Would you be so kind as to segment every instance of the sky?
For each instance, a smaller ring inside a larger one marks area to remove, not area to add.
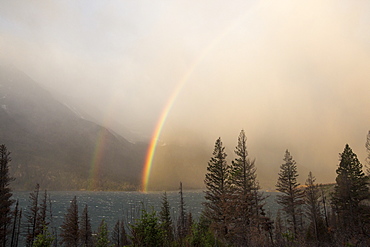
[[[125,129],[135,133],[137,139],[149,140],[166,106],[170,105],[158,142],[160,146],[173,145],[205,150],[211,156],[214,143],[218,137],[222,139],[231,160],[240,130],[245,129],[250,157],[255,158],[259,176],[266,181],[275,180],[286,149],[290,151],[297,163],[303,183],[310,169],[320,182],[334,182],[339,154],[348,142],[363,164],[366,156],[365,143],[370,123],[370,3],[366,1],[335,0],[227,1],[189,1],[79,0],[55,1],[0,0],[0,58],[11,62],[61,99],[78,105],[91,116],[120,133]],[[158,181],[164,178],[154,171],[171,165],[167,156],[158,147],[158,156],[154,158],[153,173]],[[192,161],[195,168],[205,172],[207,160]],[[183,179],[180,174],[176,178]]]

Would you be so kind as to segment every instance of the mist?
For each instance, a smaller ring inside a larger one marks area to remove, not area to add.
[[[151,187],[170,187],[182,180],[187,187],[202,187],[204,174],[216,139],[221,136],[231,162],[239,131],[244,129],[248,138],[248,148],[251,159],[256,159],[258,177],[264,188],[274,187],[286,148],[290,151],[297,163],[301,182],[305,181],[308,171],[312,171],[319,183],[334,182],[339,155],[347,142],[365,165],[365,137],[370,128],[370,96],[370,4],[365,1],[200,1],[103,1],[28,1],[15,0],[0,2],[0,58],[16,66],[53,93],[60,100],[73,104],[102,124],[125,136],[129,132],[131,141],[148,141],[165,106],[182,79],[189,76],[173,104],[163,127],[154,161]]]

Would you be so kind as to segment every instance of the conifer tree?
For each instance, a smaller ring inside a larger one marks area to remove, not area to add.
[[[50,222],[48,221],[47,220],[47,210],[48,212],[47,205],[47,192],[45,189],[39,208],[39,213],[37,217],[38,217],[37,222],[38,220],[38,224],[39,230],[38,228],[37,232],[42,233],[43,233],[44,229],[48,229],[44,227],[47,226],[48,226]]]
[[[136,221],[137,224],[131,225],[131,238],[134,246],[147,247],[163,247],[163,239],[162,230],[160,227],[158,219],[155,211],[149,213],[143,208],[141,218]]]
[[[231,185],[231,208],[235,208],[231,212],[235,226],[233,231],[235,235],[240,237],[239,243],[248,245],[250,241],[251,227],[259,227],[259,223],[261,220],[261,211],[263,204],[263,195],[259,191],[259,187],[256,177],[257,179],[255,164],[255,160],[251,161],[248,157],[247,144],[247,138],[243,129],[238,136],[238,143],[234,151],[237,156],[233,162],[232,160],[230,181]]]
[[[182,184],[180,181],[180,189],[179,193],[180,197],[179,212],[178,220],[177,225],[177,231],[178,239],[179,239],[181,243],[182,241],[186,236],[187,234],[186,223],[186,215],[185,204],[183,196]]]
[[[205,196],[206,202],[204,203],[205,207],[205,216],[212,222],[211,226],[214,232],[222,237],[224,237],[228,234],[229,230],[229,225],[227,211],[228,204],[227,196],[230,191],[229,178],[230,167],[227,163],[225,149],[222,143],[221,138],[218,138],[215,143],[213,155],[208,163],[207,172],[204,180],[206,187]]]
[[[109,234],[107,224],[103,218],[102,220],[99,227],[97,235],[96,247],[109,247],[110,242],[109,239]]]
[[[54,247],[57,247],[58,245],[58,235],[57,230],[59,226],[56,226],[54,223],[53,218],[52,201],[50,195],[48,195],[49,212],[50,223],[51,227],[51,233],[54,239],[53,244]]]
[[[75,195],[73,199],[71,202],[70,206],[67,211],[67,214],[65,214],[64,220],[61,226],[61,231],[60,235],[61,239],[60,243],[65,246],[72,247],[77,247],[79,244],[79,225],[78,212],[78,208],[76,196]]]
[[[126,232],[125,227],[124,220],[122,219],[120,223],[120,243],[122,243],[122,246],[126,246],[130,244],[129,239],[128,241],[128,236]]]
[[[89,206],[85,205],[84,209],[80,218],[79,234],[80,242],[81,243],[83,247],[92,247],[93,245],[92,231],[90,217],[88,211],[88,207]]]
[[[306,214],[310,220],[314,235],[315,242],[318,243],[319,241],[319,224],[323,222],[320,207],[320,192],[319,187],[316,183],[315,185],[316,178],[313,176],[311,170],[306,181],[305,196]]]
[[[242,130],[239,135],[238,139],[238,143],[234,151],[237,156],[233,162],[232,160],[231,173],[230,179],[234,190],[240,194],[246,195],[250,195],[252,190],[256,188],[256,169],[254,165],[255,161],[250,161],[248,157],[247,144],[247,138],[245,134],[244,130]]]
[[[112,231],[112,243],[114,247],[121,247],[123,246],[120,240],[121,240],[120,237],[121,233],[120,232],[120,220],[117,220],[117,221]]]
[[[15,246],[16,242],[15,244],[16,239],[17,227],[18,218],[19,214],[19,199],[18,201],[17,199],[16,204],[13,214],[13,224],[11,238],[11,242],[10,246],[12,247]]]
[[[32,246],[35,238],[40,233],[41,229],[41,225],[39,221],[40,217],[39,216],[39,209],[40,211],[39,204],[39,191],[40,187],[39,184],[36,184],[34,191],[30,193],[29,198],[30,204],[26,213],[27,225],[27,235],[26,240],[27,246]]]
[[[281,215],[281,211],[280,208],[277,212],[275,220],[274,235],[275,233],[275,242],[276,246],[285,246],[284,242],[285,240],[283,237],[285,230],[282,220]]]
[[[193,217],[191,212],[190,211],[187,215],[186,220],[186,229],[187,235],[191,234],[192,227],[194,223]]]
[[[54,242],[54,237],[49,231],[47,226],[44,226],[42,231],[39,232],[41,233],[37,235],[33,244],[32,247],[48,247],[52,246],[53,240]]]
[[[291,225],[293,234],[295,239],[297,237],[298,229],[298,221],[300,213],[300,206],[304,203],[303,198],[304,195],[302,190],[299,188],[300,184],[296,181],[298,176],[296,163],[288,150],[286,150],[284,158],[285,163],[283,163],[280,167],[279,177],[276,186],[277,190],[283,194],[277,196],[277,202],[281,205],[283,210],[288,217],[288,221]]]
[[[340,162],[336,172],[337,174],[336,183],[332,197],[332,205],[336,213],[345,233],[353,233],[354,231],[359,234],[362,221],[368,217],[363,215],[362,214],[362,210],[365,205],[361,205],[363,201],[369,198],[369,190],[367,186],[367,178],[362,170],[362,165],[359,161],[356,154],[351,149],[347,143],[342,154],[340,154]]]
[[[171,242],[174,240],[173,233],[173,225],[170,212],[170,208],[166,192],[165,191],[162,197],[162,203],[161,210],[159,213],[159,220],[163,231],[164,243],[165,246],[171,246]]]
[[[127,237],[126,231],[124,225],[124,221],[117,220],[112,232],[112,242],[114,247],[121,247],[125,246],[129,244]]]
[[[10,186],[10,182],[14,180],[9,173],[9,164],[11,160],[10,155],[5,145],[0,145],[0,246],[7,246],[8,239],[8,235],[10,232],[12,216],[11,207],[14,202],[11,198],[12,196],[11,190],[9,186]]]
[[[15,237],[14,241],[11,246],[12,247],[18,247],[20,231],[21,231],[21,227],[22,213],[22,208],[21,208],[18,215],[17,220],[17,225],[15,233]]]

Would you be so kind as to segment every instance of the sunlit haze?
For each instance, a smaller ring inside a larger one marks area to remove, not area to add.
[[[256,160],[258,178],[263,188],[274,188],[286,148],[290,151],[297,164],[301,184],[311,170],[319,183],[334,182],[339,155],[347,142],[364,165],[366,135],[370,128],[370,2],[345,0],[275,1],[187,1],[107,1],[85,0],[51,1],[2,0],[0,4],[0,59],[13,64],[51,92],[60,100],[74,105],[101,124],[112,129],[133,142],[143,141],[149,143],[156,130],[160,128],[149,179],[149,189],[170,188],[182,181],[187,189],[203,187],[204,174],[216,139],[221,136],[230,162],[233,158],[239,132],[244,129],[248,138],[249,157]]]

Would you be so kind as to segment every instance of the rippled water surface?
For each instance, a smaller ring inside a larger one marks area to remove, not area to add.
[[[126,225],[131,224],[140,216],[140,212],[144,208],[149,211],[154,210],[159,211],[161,207],[163,192],[152,192],[148,193],[134,192],[103,192],[81,191],[50,191],[49,193],[52,204],[52,211],[53,221],[51,227],[58,228],[62,223],[65,215],[72,199],[76,196],[79,208],[80,215],[87,204],[93,230],[96,230],[103,217],[108,225],[109,229],[113,228],[117,220],[123,219]],[[191,213],[195,219],[199,217],[203,208],[202,203],[205,200],[203,191],[199,190],[183,192],[186,211]],[[173,221],[176,222],[177,213],[179,208],[180,197],[178,191],[166,192],[170,206]],[[271,212],[272,216],[276,213],[277,207],[275,200],[276,193],[272,192],[264,192],[267,196],[265,208],[267,212]],[[13,192],[13,199],[19,199],[19,203],[25,213],[29,204],[29,192]],[[40,192],[41,197],[44,192]],[[25,222],[25,216],[22,221]]]

